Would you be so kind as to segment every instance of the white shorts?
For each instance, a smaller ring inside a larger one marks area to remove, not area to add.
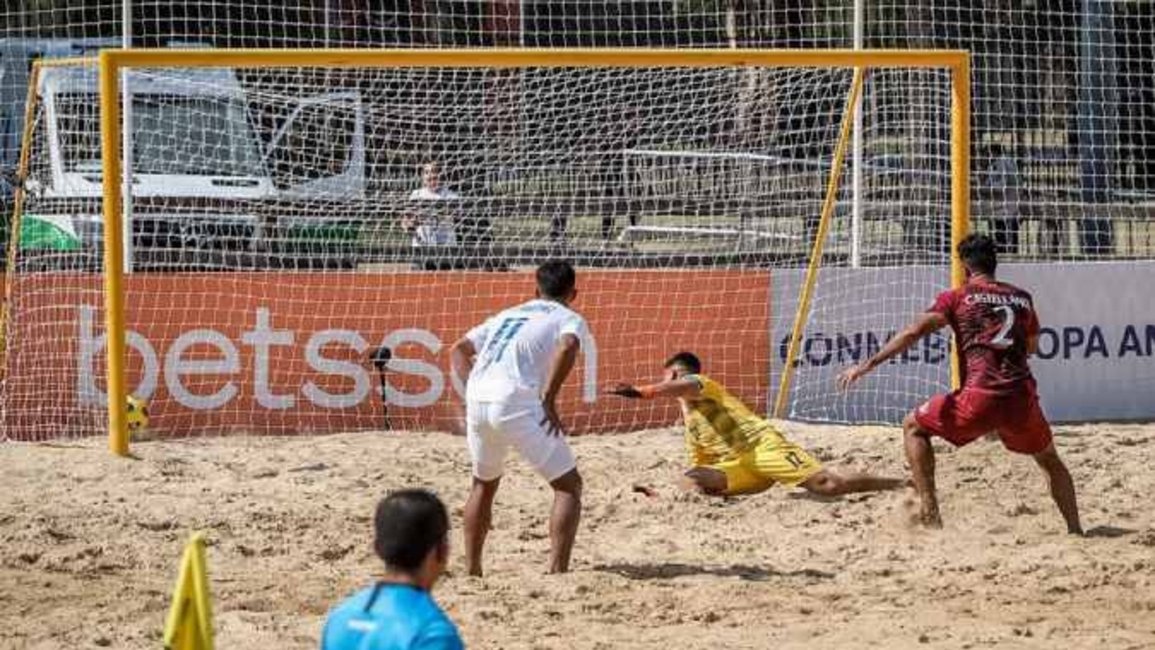
[[[518,404],[471,402],[467,404],[467,436],[474,476],[482,481],[492,481],[502,476],[505,458],[510,446],[516,447],[522,458],[547,481],[554,481],[577,467],[575,458],[563,435],[547,435],[544,408],[539,404]]]

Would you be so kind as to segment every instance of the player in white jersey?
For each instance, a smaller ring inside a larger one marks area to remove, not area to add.
[[[468,574],[482,576],[482,549],[491,524],[492,506],[503,471],[505,457],[511,445],[554,489],[554,500],[549,527],[551,542],[550,573],[568,572],[569,561],[580,518],[582,482],[573,453],[564,438],[565,430],[556,406],[557,395],[575,363],[587,327],[583,318],[567,306],[577,297],[575,271],[567,261],[548,261],[537,268],[537,298],[503,311],[474,328],[452,346],[452,365],[459,376],[466,376],[466,427],[473,472],[472,489],[465,508],[464,524]]]

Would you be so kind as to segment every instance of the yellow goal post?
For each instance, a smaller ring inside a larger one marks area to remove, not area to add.
[[[970,57],[966,51],[909,50],[746,50],[724,49],[679,50],[669,49],[513,49],[406,50],[332,49],[107,49],[99,54],[99,79],[103,206],[103,249],[107,366],[108,425],[111,450],[118,455],[128,455],[129,440],[126,413],[126,323],[124,293],[124,236],[122,226],[121,107],[118,102],[123,71],[134,68],[245,68],[250,69],[300,67],[344,69],[359,68],[716,68],[775,67],[855,69],[854,94],[860,90],[865,70],[888,68],[933,68],[949,72],[951,88],[950,165],[951,282],[957,285],[963,281],[963,270],[954,248],[967,231],[969,219]],[[796,355],[823,244],[820,236],[814,242],[805,288],[798,304],[790,346],[791,359]],[[824,234],[832,215],[830,207],[839,169],[833,164],[819,231]],[[793,363],[786,363],[773,413],[781,416],[788,395]],[[847,129],[844,124],[838,149],[844,152]],[[951,357],[952,377],[957,378],[957,359]]]

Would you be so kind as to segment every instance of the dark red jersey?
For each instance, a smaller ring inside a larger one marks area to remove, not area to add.
[[[1013,392],[1029,386],[1032,391],[1034,383],[1028,364],[1027,340],[1038,335],[1039,325],[1030,294],[1010,284],[979,277],[973,277],[962,287],[941,293],[929,310],[943,315],[953,329],[958,349],[962,356],[963,386],[1001,392]]]

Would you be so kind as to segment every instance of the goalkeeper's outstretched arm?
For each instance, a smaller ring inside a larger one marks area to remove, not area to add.
[[[606,393],[623,397],[637,399],[650,399],[659,397],[694,398],[701,396],[701,386],[697,380],[684,377],[664,381],[656,384],[639,385],[620,383],[607,390]]]

